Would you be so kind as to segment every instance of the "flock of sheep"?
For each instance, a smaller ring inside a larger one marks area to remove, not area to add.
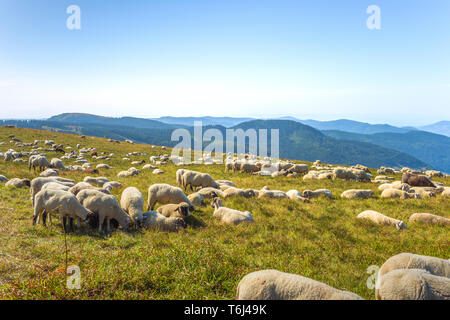
[[[8,179],[0,174],[0,181],[17,188],[29,187],[34,212],[32,218],[33,225],[41,220],[44,226],[54,213],[60,216],[64,230],[73,230],[75,221],[78,227],[95,228],[100,232],[111,232],[111,225],[126,230],[131,226],[138,228],[154,228],[174,232],[186,227],[186,219],[196,208],[204,205],[208,201],[214,210],[212,215],[224,224],[255,223],[252,213],[225,207],[222,200],[233,197],[264,199],[289,199],[306,203],[317,197],[333,198],[332,190],[324,189],[297,191],[271,190],[267,185],[260,190],[239,188],[230,180],[215,180],[210,174],[181,168],[176,171],[177,186],[161,183],[149,185],[147,207],[144,211],[144,197],[136,187],[125,187],[119,200],[110,192],[115,188],[123,188],[122,184],[104,177],[90,176],[112,167],[102,162],[93,169],[86,157],[90,155],[94,159],[107,161],[117,155],[104,153],[100,156],[95,148],[82,148],[79,143],[74,151],[70,146],[57,145],[51,140],[24,143],[11,135],[11,142],[20,147],[31,147],[30,152],[20,152],[10,149],[0,155],[4,160],[15,163],[28,161],[28,169],[39,170],[41,175],[31,180],[18,178]],[[430,180],[436,176],[445,176],[437,171],[420,172],[406,168],[399,171],[392,168],[381,167],[378,171],[379,176],[373,178],[368,168],[359,164],[350,168],[325,165],[318,161],[314,163],[311,171],[308,165],[257,157],[253,155],[238,158],[230,153],[225,160],[225,170],[247,174],[276,177],[281,176],[300,177],[304,180],[341,179],[377,183],[381,192],[381,198],[418,199],[433,197],[450,197],[450,188]],[[380,270],[377,282],[376,299],[450,299],[450,260],[402,253],[387,260]],[[237,289],[237,299],[363,299],[354,293],[339,290],[317,281],[297,275],[271,270],[264,270],[248,274],[240,282]],[[372,210],[365,210],[358,215],[357,219],[366,219],[380,225],[391,225],[400,230],[407,228],[406,223]],[[149,157],[152,164],[144,164],[142,170],[153,170],[153,174],[165,174],[158,166],[171,160],[179,166],[185,166],[182,158],[166,155]],[[450,225],[450,219],[429,213],[415,213],[408,220],[412,223],[418,221],[434,224]],[[346,199],[364,199],[374,197],[374,192],[369,189],[351,189],[343,192],[340,196]],[[59,170],[73,170],[89,174],[80,182],[60,177]],[[132,168],[119,172],[117,176],[122,178],[140,174],[141,170]],[[62,156],[48,161],[45,152],[62,152]],[[209,153],[200,160],[207,165],[216,163]],[[146,155],[138,152],[126,154],[122,161],[131,161],[131,156]],[[402,173],[402,181],[394,181],[388,174]],[[63,160],[73,160],[76,164],[66,167]],[[146,161],[132,161],[131,165],[142,165]],[[40,142],[44,144],[45,148],[39,147]],[[187,195],[188,188],[193,192]]]

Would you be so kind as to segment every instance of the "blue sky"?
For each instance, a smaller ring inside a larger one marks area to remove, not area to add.
[[[175,116],[253,116],[257,117],[292,116],[322,120],[346,118],[370,122],[415,125],[450,119],[450,1],[378,1],[336,1],[196,0],[64,1],[0,0],[0,118],[40,118],[63,112],[85,112],[115,116],[129,115],[142,117]],[[81,8],[81,30],[67,30],[66,25],[66,8],[73,3]],[[368,5],[378,5],[381,10],[381,30],[369,30],[366,26]]]

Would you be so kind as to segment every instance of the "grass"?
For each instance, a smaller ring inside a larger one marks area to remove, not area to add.
[[[333,193],[333,199],[313,199],[310,205],[289,200],[227,199],[223,203],[230,208],[252,211],[256,224],[234,226],[221,225],[212,216],[213,209],[208,206],[195,211],[193,215],[197,221],[178,233],[136,230],[124,231],[118,230],[108,235],[86,230],[79,230],[67,236],[69,251],[69,265],[74,264],[80,266],[82,282],[80,290],[69,290],[66,286],[64,236],[58,219],[49,227],[31,226],[32,208],[28,189],[9,189],[0,184],[0,298],[7,299],[235,299],[237,283],[245,274],[262,269],[276,269],[309,277],[340,289],[351,291],[367,299],[374,299],[374,291],[366,288],[367,268],[372,265],[380,265],[391,256],[403,252],[449,258],[449,227],[408,224],[409,215],[418,212],[427,212],[448,217],[450,212],[450,200],[440,196],[429,199],[394,200],[380,199],[376,184],[341,181],[304,181],[300,178],[277,177],[260,177],[236,173],[225,173],[223,165],[206,166],[192,165],[191,169],[209,173],[216,179],[230,179],[239,187],[259,189],[265,185],[278,190],[329,188]],[[134,151],[146,152],[147,156],[132,157],[132,160],[148,159],[152,155],[171,152],[146,145],[114,144],[102,138],[88,137],[84,140],[75,135],[36,130],[0,128],[0,141],[6,142],[0,150],[21,149],[10,143],[9,134],[14,134],[25,143],[39,139],[53,139],[58,143],[74,147],[78,143],[87,147],[96,147],[99,152],[115,153],[116,157],[107,163],[114,167],[99,174],[120,182],[127,186],[137,186],[145,196],[150,184],[163,182],[175,185],[175,173],[178,168],[172,164],[161,166],[165,175],[154,175],[149,171],[142,171],[140,175],[129,178],[116,178],[117,173],[132,166],[129,162],[120,160],[126,153]],[[400,231],[356,219],[357,214],[366,209],[373,209],[406,222],[410,229]],[[39,174],[28,171],[26,164],[13,164],[0,160],[0,173],[8,177],[32,178]],[[360,200],[346,200],[338,197],[344,190],[352,188],[373,189],[377,195],[374,199]],[[81,181],[85,175],[78,172],[62,172],[61,176]],[[449,184],[449,179],[438,178],[434,180]],[[49,160],[61,154],[47,153]],[[104,161],[89,159],[94,166]],[[114,195],[120,198],[120,190],[113,190]]]

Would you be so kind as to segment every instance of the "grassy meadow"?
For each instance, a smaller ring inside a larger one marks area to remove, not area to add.
[[[64,235],[59,219],[53,219],[53,224],[46,228],[41,225],[32,226],[31,220],[33,211],[28,188],[16,189],[0,185],[0,299],[235,299],[237,283],[245,274],[262,269],[274,269],[300,275],[324,282],[339,289],[351,291],[367,299],[374,299],[374,290],[367,289],[367,268],[372,265],[380,266],[390,256],[405,252],[450,259],[450,234],[449,227],[408,223],[409,215],[423,211],[450,218],[450,199],[441,197],[419,200],[381,199],[377,184],[337,180],[304,182],[302,178],[280,177],[275,178],[236,173],[225,173],[223,165],[204,166],[191,164],[190,169],[210,173],[213,178],[232,180],[237,187],[259,189],[266,185],[273,189],[286,191],[325,188],[333,191],[333,199],[312,199],[310,204],[289,200],[268,200],[236,198],[223,200],[225,206],[251,212],[255,220],[254,224],[231,226],[221,224],[212,217],[213,210],[209,205],[195,210],[188,222],[188,227],[178,233],[169,233],[160,231],[131,229],[127,231],[117,230],[108,235],[99,233],[95,230],[78,229],[67,235],[68,265],[78,265],[81,270],[81,290],[70,290],[66,287]],[[121,160],[127,152],[145,152],[147,156],[132,157],[132,161],[145,159],[148,164],[150,155],[170,154],[170,150],[153,149],[147,145],[108,142],[105,138],[87,137],[40,130],[2,128],[0,130],[0,140],[7,143],[0,146],[2,152],[10,149],[29,151],[31,147],[17,148],[7,136],[13,134],[24,142],[32,142],[36,139],[53,139],[56,143],[74,147],[78,142],[84,147],[96,147],[98,152],[115,153],[115,157],[108,162],[87,158],[94,167],[100,163],[107,163],[114,168],[100,171],[100,175],[122,183],[125,187],[136,186],[147,200],[147,189],[153,183],[166,183],[176,186],[175,171],[180,168],[170,163],[160,167],[166,174],[154,175],[151,170],[129,178],[118,178],[117,173],[132,166],[129,161]],[[406,222],[409,229],[400,231],[393,227],[384,227],[356,219],[357,214],[369,208]],[[32,179],[40,174],[28,171],[27,163],[14,164],[0,159],[0,173],[10,179],[16,177]],[[342,192],[354,188],[375,190],[375,198],[366,200],[348,200],[339,198]],[[81,181],[87,175],[80,172],[59,172],[62,177]],[[47,152],[47,158],[60,157],[60,153]],[[449,178],[433,178],[450,186]],[[114,189],[113,194],[119,199],[122,190]],[[66,166],[73,164],[73,160],[64,160]]]

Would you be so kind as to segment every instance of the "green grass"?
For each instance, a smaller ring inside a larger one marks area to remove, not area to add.
[[[380,199],[376,184],[341,181],[304,181],[300,178],[272,177],[259,177],[236,173],[225,173],[223,165],[205,166],[192,165],[191,169],[209,173],[216,179],[230,179],[239,187],[259,189],[265,185],[278,190],[329,188],[333,193],[333,199],[314,199],[308,204],[288,200],[228,199],[223,202],[226,206],[252,212],[256,224],[233,226],[222,225],[212,217],[213,208],[206,206],[192,213],[197,222],[178,233],[142,230],[116,231],[109,235],[99,234],[95,231],[78,230],[67,236],[69,265],[76,264],[81,268],[82,286],[81,290],[68,290],[66,286],[64,236],[58,219],[53,219],[53,225],[46,228],[41,225],[35,227],[31,226],[32,208],[28,189],[8,189],[0,184],[0,299],[234,299],[238,282],[245,274],[258,270],[272,268],[309,277],[340,289],[351,291],[367,299],[374,299],[374,291],[367,288],[366,281],[370,274],[365,272],[370,265],[380,265],[391,256],[403,252],[449,258],[449,227],[407,223],[409,216],[416,212],[427,212],[448,217],[450,212],[450,200],[440,197],[428,199],[394,200]],[[78,136],[38,130],[0,128],[0,141],[7,142],[0,150],[5,152],[9,147],[19,151],[7,136],[12,133],[26,143],[39,139],[53,139],[58,143],[75,147],[77,143],[116,155],[109,163],[114,169],[100,171],[100,175],[121,182],[126,186],[137,186],[145,195],[150,184],[163,182],[175,185],[175,173],[178,168],[172,164],[161,166],[165,175],[154,175],[149,171],[142,171],[140,175],[129,178],[116,178],[117,173],[132,166],[121,158],[128,152],[139,151],[147,153],[147,157],[133,157],[133,160],[147,159],[152,155],[171,152],[146,145],[114,144],[102,138],[87,137],[85,141]],[[369,208],[405,221],[410,229],[399,231],[392,227],[378,226],[355,218],[357,214]],[[39,174],[28,171],[26,164],[13,164],[0,160],[0,173],[8,177],[32,178]],[[377,195],[373,200],[345,200],[338,197],[343,191],[351,188],[373,189]],[[81,181],[85,175],[78,172],[62,172],[61,176]],[[434,179],[448,185],[450,179]],[[93,166],[104,161],[90,159]],[[49,159],[61,154],[47,153]],[[122,190],[113,190],[118,199]],[[73,161],[64,161],[68,166]]]

